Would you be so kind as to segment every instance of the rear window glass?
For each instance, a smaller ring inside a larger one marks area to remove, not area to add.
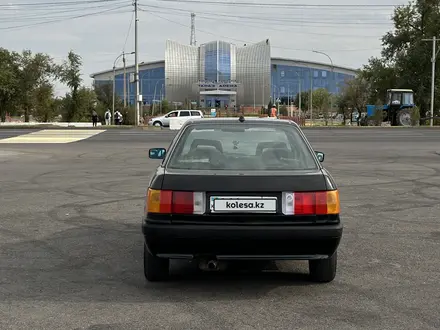
[[[314,157],[296,128],[287,126],[264,124],[253,125],[244,123],[239,125],[218,124],[191,126],[186,129],[170,157],[167,167],[175,169],[216,170],[295,170],[316,169],[317,167]]]

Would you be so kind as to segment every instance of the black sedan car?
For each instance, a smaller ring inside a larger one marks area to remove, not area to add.
[[[322,167],[323,153],[314,150],[297,124],[288,120],[239,118],[190,119],[181,128],[167,150],[163,148],[149,149],[149,158],[162,160],[150,182],[146,197],[145,212],[142,228],[145,240],[144,249],[144,273],[147,281],[161,281],[169,277],[169,259],[193,259],[200,263],[201,268],[207,270],[217,270],[232,260],[308,260],[311,279],[318,282],[330,282],[335,278],[337,265],[337,250],[342,236],[343,228],[340,218],[340,201],[337,186],[329,172]]]

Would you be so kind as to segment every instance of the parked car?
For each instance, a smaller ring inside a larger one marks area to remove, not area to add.
[[[338,188],[332,176],[321,164],[324,160],[324,153],[314,150],[299,126],[290,120],[255,119],[239,118],[223,118],[195,119],[186,121],[168,148],[154,148],[149,150],[149,158],[163,160],[152,176],[146,195],[144,220],[142,226],[144,237],[144,273],[147,281],[161,281],[169,276],[169,259],[186,259],[198,261],[201,269],[215,271],[223,269],[229,260],[308,260],[311,278],[318,282],[331,282],[336,275],[337,251],[342,235],[343,227],[340,217],[340,202]]]
[[[184,117],[193,119],[199,118],[203,118],[203,112],[199,110],[174,110],[162,116],[151,118],[148,123],[151,127],[151,125],[161,127],[159,126],[165,127],[169,127],[171,118],[180,117]]]

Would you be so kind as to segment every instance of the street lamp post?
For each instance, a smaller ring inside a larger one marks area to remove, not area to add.
[[[310,94],[309,107],[309,111],[311,119],[312,125],[313,123],[313,105],[312,107],[313,101],[313,94],[312,96],[313,90],[313,84],[312,69],[311,67],[307,65],[302,63],[302,66],[309,68],[310,74]],[[301,83],[301,78],[297,71],[295,71],[298,76],[299,80],[299,108],[301,113],[302,107],[302,101],[301,94],[302,90]],[[306,120],[306,116],[307,118],[306,114],[304,119]]]
[[[162,80],[164,79],[159,79],[156,83],[155,85],[152,103],[153,103],[152,111],[152,115],[153,115],[155,108],[155,100],[156,92],[157,84]]]
[[[277,113],[278,115],[279,113],[279,104],[278,100],[280,95],[279,87],[276,85],[272,84],[273,91],[272,94],[273,94],[272,98],[275,103],[276,103]],[[277,90],[278,94],[276,93]],[[277,96],[278,95],[278,98]]]
[[[162,79],[157,80],[156,84],[155,84],[153,97],[152,104],[151,114],[153,115],[155,107],[155,102],[156,90],[158,83],[162,81],[164,79],[160,78]],[[143,77],[149,72],[147,72],[140,76],[140,94],[143,95]],[[150,86],[150,83],[148,83],[148,86]]]
[[[253,111],[255,112],[256,103],[255,96],[256,96],[255,93],[255,78],[254,76],[253,83]]]
[[[333,85],[334,81],[334,65],[332,60],[330,56],[327,54],[323,52],[314,50],[312,51],[315,53],[321,54],[328,57],[331,63],[331,67],[332,77],[331,82],[333,83],[330,85]],[[331,114],[333,111],[333,93],[331,96]]]
[[[296,74],[298,78],[299,92],[298,94],[299,98],[299,108],[298,106],[300,113],[301,116],[302,108],[302,100],[301,91],[302,93],[301,84],[301,77],[300,75],[296,70],[295,73]]]
[[[310,114],[311,126],[313,126],[313,78],[312,69],[313,68],[309,67],[310,71],[310,104],[309,106],[310,110]]]
[[[115,103],[115,87],[116,69],[116,63],[120,58],[121,57],[129,54],[131,55],[136,53],[134,52],[128,53],[122,52],[121,54],[117,56],[114,62],[113,69],[113,83],[112,108],[112,123],[114,126],[114,121]],[[126,81],[124,79],[124,87],[125,85]]]
[[[163,97],[163,93],[164,85],[163,83],[160,91],[160,110],[162,114],[162,109]]]

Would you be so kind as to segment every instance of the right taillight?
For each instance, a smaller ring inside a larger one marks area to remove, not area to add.
[[[340,202],[338,189],[331,191],[307,192],[282,192],[282,212],[286,215],[323,215],[340,214]]]
[[[205,210],[205,194],[202,192],[191,192],[179,191],[161,190],[149,189],[148,191],[146,203],[146,213],[167,214],[204,214]]]

